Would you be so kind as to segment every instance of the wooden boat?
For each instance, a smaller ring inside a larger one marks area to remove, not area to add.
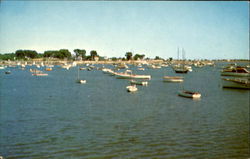
[[[134,92],[138,90],[136,86],[137,85],[129,85],[131,86],[127,86],[126,88],[128,92]]]
[[[135,85],[139,85],[146,86],[148,85],[148,82],[146,81],[139,81],[131,80],[130,83]]]
[[[184,90],[180,91],[178,93],[179,96],[190,98],[200,98],[201,96],[201,94],[197,92],[188,91]]]
[[[183,78],[185,77],[179,76],[164,76],[163,79],[164,82],[182,82],[185,80]]]
[[[250,89],[250,81],[249,79],[239,78],[222,78],[222,87],[225,88],[230,88],[245,89]]]
[[[221,73],[221,76],[235,76],[246,77],[250,77],[250,73],[249,72],[246,68],[242,67],[236,67],[228,69],[223,69]]]

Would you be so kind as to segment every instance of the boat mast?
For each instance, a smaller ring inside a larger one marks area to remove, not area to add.
[[[179,62],[179,46],[177,49],[177,56]]]

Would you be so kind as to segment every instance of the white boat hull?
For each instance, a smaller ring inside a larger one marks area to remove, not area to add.
[[[183,82],[184,81],[183,77],[175,76],[177,77],[165,76],[163,78],[164,83],[165,82]]]
[[[138,90],[135,86],[128,86],[126,87],[128,92],[134,92]]]
[[[146,81],[133,81],[133,80],[129,82],[132,84],[140,85],[144,86],[148,85],[148,82]]]
[[[149,75],[137,75],[123,74],[116,73],[115,76],[116,74],[117,78],[126,79],[151,79],[151,76]]]

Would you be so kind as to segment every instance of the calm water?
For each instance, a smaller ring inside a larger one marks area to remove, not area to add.
[[[138,86],[138,93],[128,93],[125,88],[128,84],[128,80],[120,79],[104,74],[99,70],[87,71],[80,71],[80,76],[88,81],[83,85],[75,83],[77,72],[77,67],[66,70],[56,66],[47,77],[35,77],[28,71],[29,67],[25,70],[14,68],[8,68],[13,72],[9,75],[5,75],[4,70],[0,70],[1,91],[0,96],[0,123],[0,155],[10,159],[48,158],[97,159],[135,158],[194,159],[216,159],[220,158],[245,159],[249,157],[249,90],[223,89],[220,84],[220,68],[222,64],[213,67],[193,68],[193,72],[184,75],[186,80],[182,84],[162,82],[162,76],[175,74],[170,67],[158,69],[145,69],[145,71],[135,71],[142,74],[151,74],[152,78],[147,87]],[[177,91],[183,89],[200,91],[202,95],[201,100],[194,100],[177,96]],[[132,66],[132,70],[137,69]]]

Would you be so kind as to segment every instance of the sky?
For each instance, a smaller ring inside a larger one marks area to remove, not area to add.
[[[193,1],[123,1],[8,1],[4,0],[0,2],[0,53],[12,53],[19,49],[35,50],[40,53],[49,50],[69,49],[73,53],[73,49],[85,49],[88,55],[91,50],[96,50],[99,55],[109,57],[125,57],[125,53],[130,51],[134,54],[144,54],[148,57],[153,58],[157,56],[164,58],[177,58],[177,48],[183,48],[185,51],[185,59],[249,59],[249,3],[246,1],[202,1],[197,2]]]

